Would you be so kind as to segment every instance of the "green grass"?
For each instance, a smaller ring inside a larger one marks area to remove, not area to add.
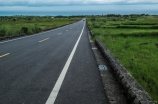
[[[45,29],[47,29],[57,27],[68,24],[75,22],[81,19],[77,18],[70,18],[72,19],[66,18],[58,18],[42,17],[38,17],[34,16],[26,17],[28,16],[16,17],[17,16],[13,17],[3,18],[1,16],[0,21],[0,37],[7,36],[16,35],[18,34],[25,33],[29,35],[30,34],[37,33]],[[14,19],[15,18],[17,19]]]
[[[105,28],[107,29],[101,28],[94,28],[92,29],[95,34],[100,35],[108,35],[117,37],[118,36],[125,36],[123,37],[134,36],[138,37],[141,36],[158,36],[158,30],[156,29],[127,29],[119,28],[121,29],[115,28]]]
[[[147,91],[154,101],[157,104],[158,100],[158,49],[158,30],[154,28],[148,28],[153,26],[157,26],[158,22],[158,18],[153,18],[153,16],[141,16],[143,17],[138,17],[136,21],[134,23],[128,19],[128,18],[123,21],[117,20],[119,21],[114,21],[108,20],[108,16],[101,19],[98,18],[94,21],[88,20],[88,23],[94,34],[93,39],[97,38],[103,42],[103,43],[114,55],[126,68],[142,87]],[[118,26],[126,26],[125,23],[129,23],[126,25],[130,27],[131,28],[121,27],[118,28]],[[148,27],[147,29],[141,28],[143,27]],[[105,21],[107,22],[102,22]]]

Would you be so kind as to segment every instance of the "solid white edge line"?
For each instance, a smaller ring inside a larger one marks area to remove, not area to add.
[[[45,104],[54,104],[54,103],[56,99],[61,86],[66,74],[72,59],[77,47],[83,32],[85,26],[85,22],[84,25],[80,35],[71,53],[62,71],[53,89],[50,95]]]
[[[38,34],[30,35],[30,36],[26,36],[21,38],[16,38],[16,39],[8,40],[8,41],[3,41],[3,42],[0,42],[0,43],[6,43],[6,42],[15,41],[15,40],[20,40],[20,39],[28,38],[28,37],[33,37],[33,36],[40,35],[40,34],[48,33],[48,32],[51,32],[66,27],[66,26],[60,27],[60,28],[54,29],[49,31],[43,32],[42,33],[38,33]],[[70,25],[74,25],[75,23],[71,24]],[[69,26],[69,25],[68,25]]]

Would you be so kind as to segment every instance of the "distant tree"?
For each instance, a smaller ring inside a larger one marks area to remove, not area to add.
[[[93,17],[92,16],[91,21],[95,21],[95,17]]]
[[[16,21],[18,19],[14,18],[13,21]]]
[[[106,23],[106,20],[103,20],[104,23]]]

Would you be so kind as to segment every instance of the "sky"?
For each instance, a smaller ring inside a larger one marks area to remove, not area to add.
[[[153,11],[158,12],[158,0],[0,0],[0,11],[77,11],[92,10],[90,11],[97,10],[111,10],[116,11],[114,10],[127,11],[133,10],[142,11],[140,10],[149,11]]]

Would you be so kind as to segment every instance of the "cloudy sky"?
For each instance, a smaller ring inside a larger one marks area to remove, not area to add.
[[[36,11],[66,11],[73,10],[71,11],[88,10],[139,10],[145,10],[149,11],[151,10],[158,11],[158,0],[0,0],[0,11]]]

